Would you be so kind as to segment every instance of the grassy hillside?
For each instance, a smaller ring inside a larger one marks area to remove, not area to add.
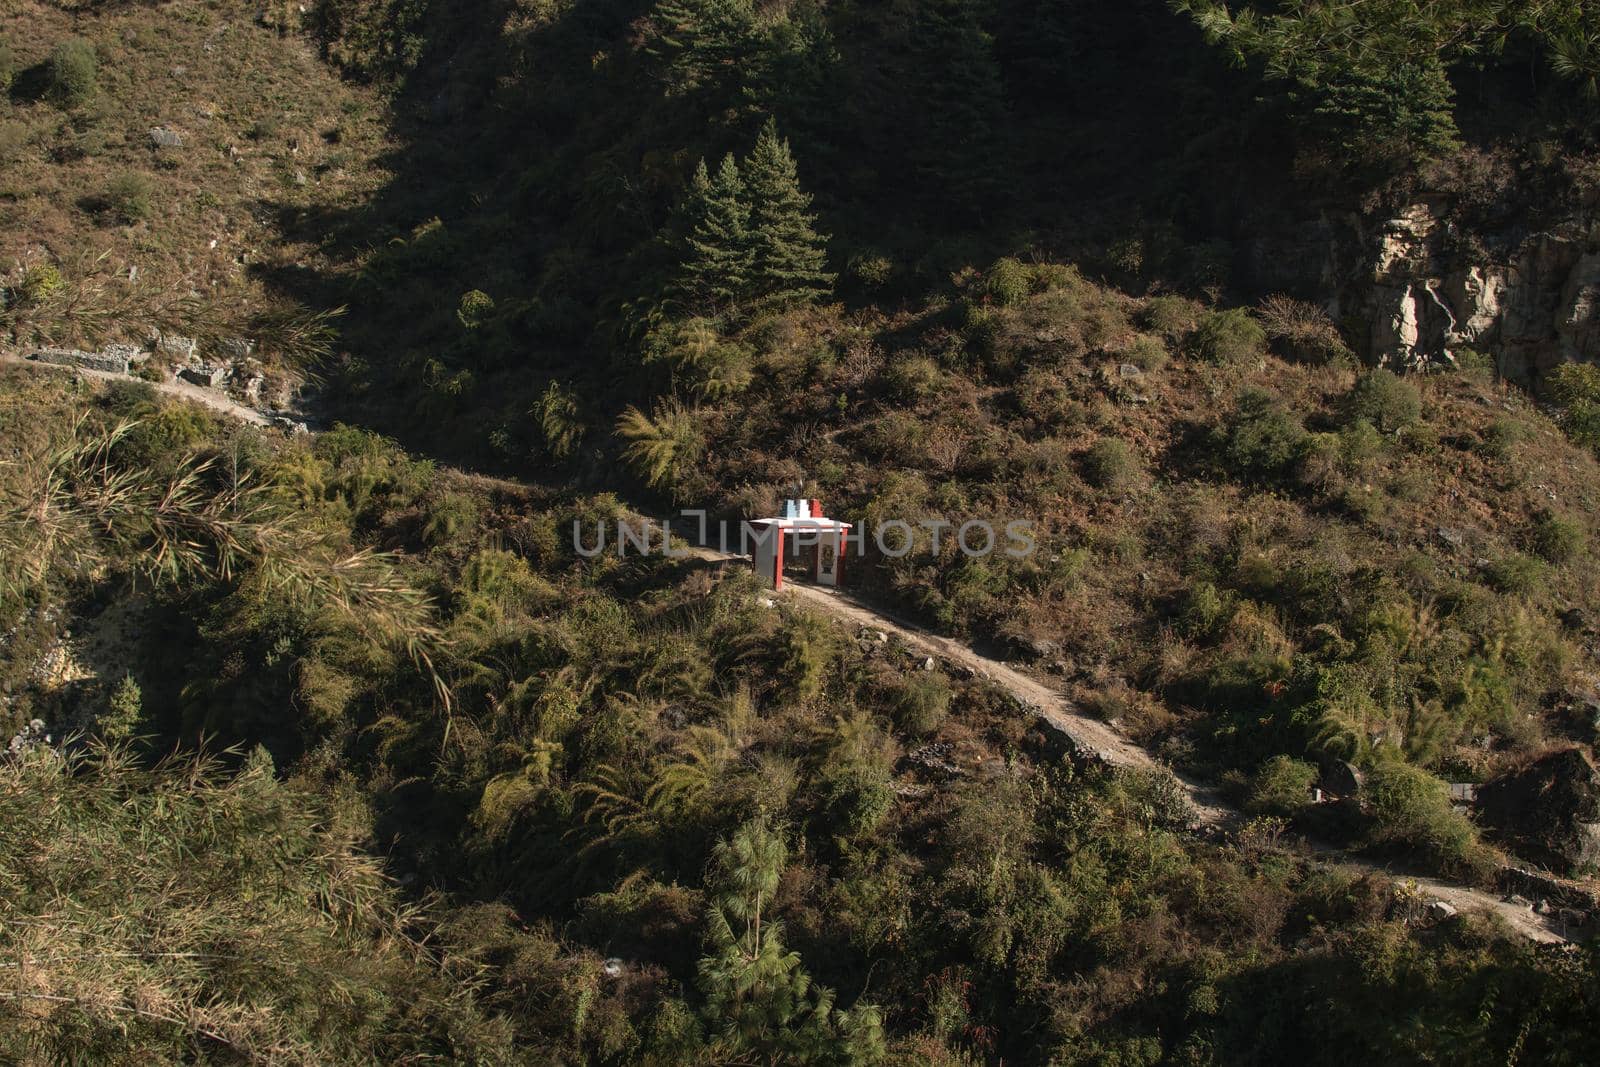
[[[311,380],[333,430],[294,438],[169,402],[146,384],[0,365],[0,731],[0,790],[19,811],[0,835],[0,1059],[26,1062],[923,1063],[1590,1063],[1596,1052],[1594,949],[1535,950],[1485,916],[1449,914],[1407,883],[1312,861],[1297,837],[1484,886],[1517,842],[1486,835],[1446,794],[1595,738],[1599,381],[1576,367],[1542,409],[1465,351],[1455,371],[1401,377],[1364,367],[1311,292],[1262,291],[1259,239],[1314,212],[1377,212],[1420,188],[1518,174],[1489,200],[1534,222],[1588,189],[1594,129],[1590,16],[1572,3],[1400,5],[824,3],[327,0],[311,4],[0,2],[0,346],[248,337],[280,383]],[[1005,690],[767,594],[744,569],[573,551],[572,527],[689,507],[730,519],[773,512],[794,487],[867,526],[898,518],[913,532],[850,561],[861,596],[1024,667],[1244,813],[1226,832],[1194,834],[1184,792],[1166,773],[1114,772],[1066,757]],[[964,557],[951,533],[970,520],[1030,523],[1036,552]],[[1311,804],[1313,783],[1343,763],[1365,779],[1342,804]]]
[[[1541,956],[1466,918],[1430,926],[1402,888],[1309,865],[1277,843],[1284,824],[1265,818],[1222,845],[1186,837],[1181,799],[1161,778],[1078,770],[1048,749],[1001,693],[922,667],[920,658],[763,599],[745,576],[659,561],[582,560],[554,535],[575,511],[593,518],[615,508],[603,498],[541,499],[441,472],[353,429],[296,445],[150,403],[134,389],[74,400],[18,371],[6,376],[6,417],[29,414],[25,462],[7,477],[8,538],[40,533],[35,456],[51,442],[92,442],[127,414],[143,418],[89,469],[116,478],[196,476],[194,494],[167,519],[200,531],[190,568],[166,579],[146,566],[159,528],[66,541],[7,585],[6,631],[39,635],[5,647],[12,714],[72,723],[130,751],[64,765],[42,748],[0,768],[18,798],[62,790],[72,822],[14,824],[2,839],[25,871],[64,864],[73,881],[9,894],[13,916],[49,916],[37,940],[14,944],[35,982],[0,1004],[17,1055],[106,1047],[114,1053],[315,1060],[357,1043],[482,1061],[737,1062],[753,1054],[835,1062],[1106,1061],[1276,1062],[1305,1039],[1300,1006],[1336,981],[1349,995],[1320,1017],[1330,1064],[1357,1048],[1388,1058],[1430,1048],[1485,1061],[1510,1047],[1583,1057],[1587,1030],[1568,1026],[1584,976],[1576,959]],[[76,611],[85,624],[132,579],[148,592],[111,672],[60,685],[26,674]],[[218,866],[185,941],[162,935],[164,868],[189,848]],[[199,742],[267,744],[231,785],[219,769],[135,771],[144,755]],[[237,907],[268,824],[284,886],[249,922],[297,932],[255,949]],[[354,1004],[404,995],[414,1008],[313,1025],[299,983],[338,975]],[[349,847],[365,842],[401,884],[443,894],[406,918],[406,935],[373,933],[395,892]],[[235,502],[236,476],[262,491],[246,522],[222,530],[193,522],[216,498]],[[61,526],[102,502],[102,474],[70,477],[50,513]],[[401,553],[332,593],[319,575],[366,551]],[[66,901],[96,966],[58,963]],[[407,631],[422,647],[394,641],[377,606],[408,602],[420,595]],[[118,855],[163,835],[133,883],[114,875]],[[243,1000],[234,970],[274,976],[274,1001]],[[67,863],[74,839],[103,841],[95,867]],[[1516,1008],[1484,1015],[1476,1006],[1488,988]],[[309,561],[288,567],[272,551],[287,540]],[[271,765],[300,767],[292,786],[272,784]],[[227,577],[216,566],[232,543],[244,545]],[[147,961],[137,976],[114,960],[121,951]],[[215,814],[200,829],[186,813],[199,802]],[[164,953],[205,953],[185,969]]]
[[[263,272],[282,264],[314,264],[321,256],[317,238],[290,239],[288,222],[372,195],[384,182],[385,133],[381,105],[368,94],[353,92],[319,61],[310,44],[259,24],[255,9],[233,4],[61,5],[13,3],[0,15],[7,96],[0,119],[0,259],[8,292],[3,321],[16,343],[96,344],[117,340],[142,343],[153,329],[195,336],[208,345],[228,337],[250,337],[269,365],[304,355],[296,325],[312,314],[263,282]],[[61,66],[76,72],[75,89],[63,88]]]

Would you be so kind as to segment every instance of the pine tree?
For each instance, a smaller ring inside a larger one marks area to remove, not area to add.
[[[732,154],[724,158],[714,179],[702,159],[697,167],[679,219],[680,260],[677,274],[668,291],[668,297],[694,313],[718,313],[744,297],[749,290],[751,258],[749,229],[750,209],[746,199],[745,187]]]
[[[745,64],[757,44],[756,18],[751,0],[662,0],[651,14],[657,37],[646,48],[665,64],[665,77],[668,94],[679,94],[704,89],[721,87],[744,74]]]
[[[915,63],[908,100],[916,101],[916,112],[908,119],[917,134],[909,152],[924,196],[947,211],[968,218],[980,217],[995,198],[1001,144],[998,134],[1005,117],[1001,79],[990,36],[980,24],[975,0],[926,0],[921,6],[911,42]]]
[[[835,275],[826,271],[825,239],[814,230],[815,217],[810,212],[811,197],[800,189],[795,161],[787,141],[779,137],[775,122],[768,120],[744,166],[750,205],[749,227],[752,256],[752,283],[756,295],[775,304],[808,303],[831,290]]]
[[[783,946],[781,924],[765,916],[788,856],[782,837],[760,819],[743,825],[731,838],[720,842],[714,852],[713,903],[707,914],[710,954],[699,962],[700,983],[713,1032],[735,1052],[752,1052],[769,1061],[795,1063],[820,1062],[875,1063],[883,1059],[884,1045],[877,1009],[863,1004],[847,1012],[834,1009],[834,993],[812,982],[798,955]]]

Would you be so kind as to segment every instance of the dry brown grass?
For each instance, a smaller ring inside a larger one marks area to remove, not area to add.
[[[134,283],[165,303],[193,297],[228,310],[235,321],[285,308],[285,299],[266,285],[255,268],[318,262],[316,245],[287,236],[280,219],[300,213],[332,212],[360,202],[387,178],[375,161],[386,144],[382,110],[376,98],[344,82],[319,62],[307,40],[276,33],[256,23],[256,6],[224,0],[207,4],[119,5],[76,13],[25,0],[0,15],[0,33],[11,43],[23,71],[43,60],[57,41],[76,35],[92,41],[98,55],[100,91],[91,102],[70,112],[44,99],[0,101],[0,149],[7,159],[0,175],[0,275],[13,282],[25,268],[53,263],[69,276],[78,263],[99,263],[103,274]],[[150,185],[150,215],[130,224],[109,224],[97,207],[113,183],[131,176]],[[181,148],[156,148],[148,132],[156,126],[176,131],[185,141]]]

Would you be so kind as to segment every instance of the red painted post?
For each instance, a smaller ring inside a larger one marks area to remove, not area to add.
[[[784,532],[782,527],[778,526],[775,558],[774,591],[781,590],[783,579],[784,555]]]

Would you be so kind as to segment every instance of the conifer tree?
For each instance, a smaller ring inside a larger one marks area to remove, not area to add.
[[[787,140],[780,138],[774,121],[768,119],[743,167],[750,204],[749,223],[752,283],[756,295],[775,304],[808,303],[831,289],[835,276],[825,270],[826,256],[823,237],[814,229],[815,216],[809,212],[811,197],[800,189],[796,165]]]
[[[783,945],[781,924],[765,916],[787,860],[787,850],[780,835],[759,819],[743,825],[731,838],[720,842],[714,852],[713,903],[707,915],[710,954],[699,962],[700,985],[707,999],[706,1012],[714,1033],[733,1051],[754,1053],[770,1062],[871,1064],[882,1060],[885,1050],[877,1009],[864,1004],[848,1011],[835,1010],[833,992],[812,982],[799,957]]]
[[[757,43],[756,17],[751,0],[660,0],[651,16],[657,34],[647,51],[664,62],[668,94],[675,94],[722,86],[740,76]]]
[[[982,216],[995,195],[1001,144],[998,134],[1005,114],[1001,80],[991,38],[980,23],[975,0],[923,0],[912,37],[914,91],[905,95],[917,105],[910,127],[918,132],[909,150],[924,197],[948,211],[970,218]]]
[[[668,294],[673,301],[694,312],[719,312],[746,296],[750,282],[751,254],[749,228],[750,211],[744,184],[732,154],[725,156],[714,178],[703,160],[698,164],[678,224],[681,242],[679,267]]]

